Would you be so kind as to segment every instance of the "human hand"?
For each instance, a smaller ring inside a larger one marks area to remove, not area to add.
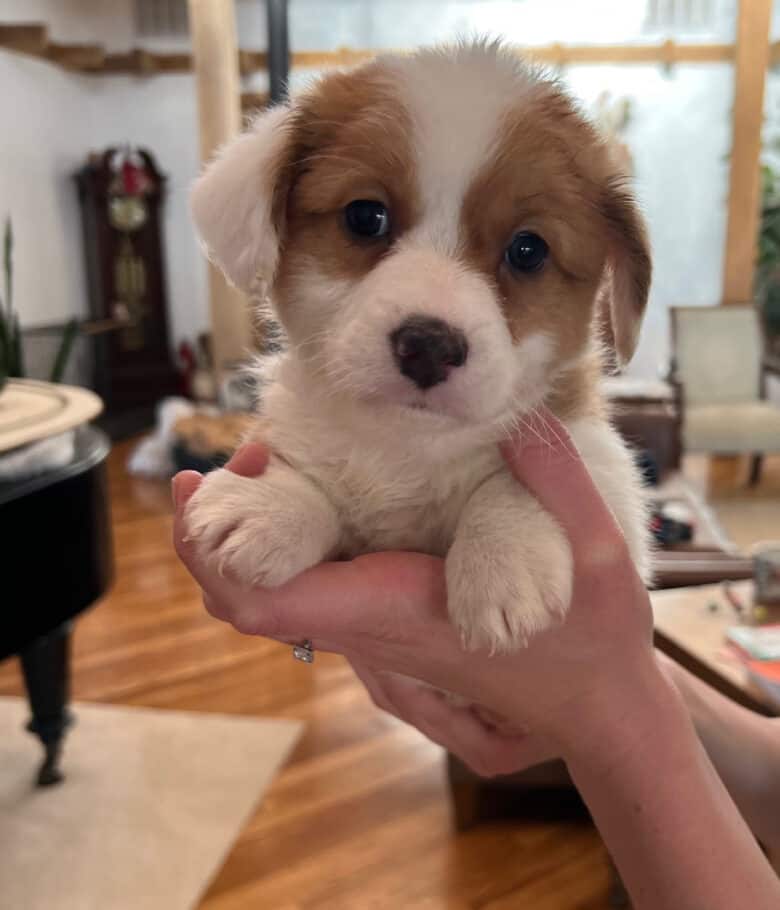
[[[524,651],[495,657],[483,652],[465,652],[447,617],[443,561],[417,553],[377,553],[342,563],[322,563],[277,590],[245,590],[207,570],[184,539],[182,510],[201,480],[193,471],[178,475],[173,484],[177,506],[175,532],[177,551],[201,586],[208,611],[246,633],[264,635],[290,643],[311,639],[316,649],[340,652],[349,659],[378,705],[409,721],[483,773],[507,773],[556,754],[564,755],[576,739],[587,736],[597,743],[599,721],[613,709],[613,695],[652,664],[650,608],[646,592],[632,565],[624,539],[561,425],[548,414],[538,427],[538,436],[508,443],[503,451],[510,469],[558,521],[570,540],[574,557],[574,591],[572,605],[562,625],[535,636]],[[263,472],[268,457],[263,447],[251,444],[236,454],[228,469],[248,476]],[[457,707],[435,690],[449,691],[480,707],[476,709]]]

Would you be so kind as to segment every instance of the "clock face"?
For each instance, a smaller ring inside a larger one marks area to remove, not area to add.
[[[110,197],[108,206],[109,220],[114,228],[124,232],[133,232],[143,227],[147,219],[147,208],[144,200],[141,196],[117,195]]]

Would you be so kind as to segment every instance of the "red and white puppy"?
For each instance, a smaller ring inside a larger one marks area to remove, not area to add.
[[[526,426],[543,403],[563,420],[622,529],[640,572],[647,572],[648,555],[640,484],[629,453],[607,421],[598,386],[602,363],[597,329],[606,324],[610,343],[622,362],[633,354],[650,282],[650,258],[642,220],[600,137],[558,85],[524,66],[510,50],[478,43],[381,57],[359,68],[329,73],[289,104],[264,113],[211,163],[193,189],[193,215],[211,257],[238,288],[269,300],[290,341],[266,389],[258,434],[276,453],[262,478],[245,478],[223,470],[209,474],[188,506],[188,527],[207,560],[245,584],[277,586],[321,560],[386,549],[416,550],[446,556],[449,610],[467,645],[508,651],[564,613],[571,595],[571,553],[561,528],[508,473],[496,446],[511,428]]]

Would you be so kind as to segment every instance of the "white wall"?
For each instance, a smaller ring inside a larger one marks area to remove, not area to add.
[[[69,178],[89,148],[88,136],[90,119],[78,78],[55,71],[50,65],[0,51],[0,121],[2,132],[0,147],[0,215],[12,217],[15,237],[14,259],[15,301],[25,326],[49,322],[84,312],[86,307],[83,274],[83,259],[75,186]]]
[[[148,146],[171,179],[165,217],[165,240],[173,341],[192,336],[208,326],[205,270],[187,215],[187,187],[198,171],[195,90],[190,75],[166,75],[146,78],[71,75],[51,65],[0,50],[0,213],[11,211],[17,235],[17,303],[28,326],[85,312],[86,304],[76,194],[70,178],[89,150],[127,141]],[[720,297],[730,138],[730,110],[733,91],[731,66],[679,66],[669,73],[655,66],[571,67],[561,77],[587,105],[605,88],[632,101],[633,117],[627,133],[636,161],[638,192],[649,221],[656,265],[651,302],[633,372],[652,376],[667,360],[668,306],[681,303],[717,303]],[[291,0],[291,44],[297,50],[348,47],[403,47],[475,32],[499,34],[521,43],[654,41],[662,37],[644,28],[644,0],[451,0]],[[136,45],[131,0],[0,0],[0,22],[45,20],[56,41],[98,41],[115,51]],[[261,0],[236,0],[240,44],[252,48],[265,47],[265,20]],[[675,33],[676,40],[732,41],[736,0],[715,0],[716,14],[708,29],[691,34]],[[170,41],[156,41],[156,47],[174,47]],[[255,86],[266,81],[261,75],[249,81]]]
[[[449,40],[458,34],[478,33],[503,36],[512,41],[528,45],[556,42],[578,44],[605,44],[640,41],[655,41],[666,36],[646,28],[647,0],[482,0],[290,0],[291,33],[300,49],[333,49],[343,46],[396,48],[418,43]],[[712,19],[707,26],[675,30],[674,37],[680,40],[731,41],[734,37],[736,0],[712,0]],[[251,30],[262,28],[255,0],[239,0],[239,23]],[[248,8],[241,12],[242,3]]]
[[[625,136],[634,157],[637,194],[648,223],[654,258],[653,284],[638,349],[628,371],[634,375],[655,376],[668,366],[670,305],[704,305],[720,303],[727,211],[729,151],[731,142],[730,112],[733,87],[732,68],[726,64],[705,66],[678,66],[671,75],[654,66],[571,68],[564,77],[576,95],[591,103],[605,87],[632,101],[632,116]]]
[[[126,76],[76,75],[34,59],[0,50],[0,215],[11,214],[15,233],[15,301],[27,328],[86,314],[87,303],[79,213],[73,173],[82,166],[89,151],[125,142],[150,148],[169,179],[164,221],[164,234],[172,341],[193,336],[208,325],[205,269],[189,219],[186,193],[199,168],[196,99],[193,77],[187,73],[146,78]],[[129,0],[107,3],[91,0],[19,2],[0,0],[0,22],[45,21],[53,39],[60,41],[98,41],[113,50],[124,50],[136,44]]]

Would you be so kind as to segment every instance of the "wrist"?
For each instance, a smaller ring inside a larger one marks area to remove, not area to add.
[[[675,687],[662,671],[650,653],[632,664],[630,671],[619,679],[612,679],[609,683],[577,703],[573,720],[561,728],[556,738],[562,758],[572,767],[586,768],[603,773],[616,769],[621,763],[633,761],[661,737],[684,728],[693,731],[687,711]]]
[[[625,683],[583,711],[577,732],[562,741],[562,752],[571,775],[608,846],[637,907],[718,908],[777,906],[778,884],[700,744],[685,705],[675,687],[651,656],[626,675]]]

